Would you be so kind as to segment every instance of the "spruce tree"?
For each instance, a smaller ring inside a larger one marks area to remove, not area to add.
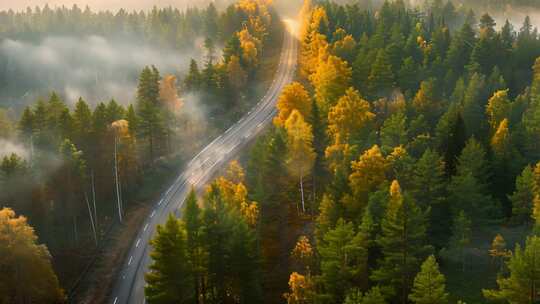
[[[166,224],[157,226],[156,234],[150,243],[152,247],[152,251],[150,255],[152,259],[152,263],[149,267],[150,271],[145,276],[146,285],[145,288],[145,296],[148,303],[166,304],[171,303],[193,303],[195,297],[193,283],[193,273],[188,261],[186,238],[186,233],[179,221],[171,214],[168,218]]]
[[[367,286],[367,236],[361,233],[356,233],[353,224],[340,219],[337,223],[335,229],[330,230],[324,235],[323,240],[319,246],[319,252],[321,256],[321,280],[324,284],[326,293],[325,295],[332,303],[341,303],[344,299],[346,291],[353,286]]]
[[[421,267],[421,271],[417,274],[414,280],[414,285],[411,293],[408,298],[415,304],[443,304],[448,303],[448,294],[445,290],[445,279],[444,275],[440,273],[438,264],[434,256],[430,255],[423,263]]]
[[[516,177],[515,190],[513,194],[508,197],[512,204],[512,218],[514,222],[519,224],[526,223],[530,223],[533,205],[534,195],[535,197],[534,186],[534,176],[532,167],[529,165],[527,165],[519,176]]]
[[[405,304],[407,303],[407,296],[412,286],[414,276],[418,270],[423,259],[429,254],[432,249],[426,242],[426,216],[416,204],[413,198],[407,194],[402,194],[398,183],[395,180],[392,184],[390,191],[391,196],[388,204],[387,211],[382,223],[382,233],[376,241],[381,248],[383,256],[378,263],[379,267],[372,272],[371,279],[386,287],[384,289],[385,294],[395,296],[396,301]]]
[[[532,236],[527,238],[526,243],[524,248],[517,244],[514,252],[507,263],[510,274],[508,277],[500,277],[497,279],[498,289],[492,290],[483,290],[484,295],[488,300],[503,301],[510,303],[521,303],[525,304],[530,303],[537,303],[540,297],[540,293],[538,289],[538,283],[540,280],[540,259],[537,258],[540,256],[540,237]]]

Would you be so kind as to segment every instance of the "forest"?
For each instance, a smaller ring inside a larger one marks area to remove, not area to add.
[[[94,105],[82,98],[66,101],[64,96],[54,91],[19,111],[15,108],[0,108],[0,198],[2,202],[0,247],[1,253],[0,303],[61,303],[72,290],[90,261],[103,254],[104,244],[110,243],[111,234],[125,226],[133,210],[156,195],[194,150],[249,109],[254,96],[260,95],[261,67],[268,68],[268,59],[273,53],[273,41],[279,41],[282,29],[275,12],[260,1],[243,1],[219,12],[212,4],[205,10],[192,9],[182,13],[171,8],[156,9],[149,13],[127,14],[123,11],[94,13],[87,9],[82,13],[77,7],[52,10],[46,7],[20,13],[0,12],[1,32],[22,40],[39,39],[53,32],[79,34],[141,35],[149,39],[175,44],[179,48],[198,37],[204,39],[204,58],[199,61],[192,59],[186,75],[161,74],[155,66],[147,66],[140,71],[134,101],[125,107],[114,99]],[[135,33],[130,30],[130,25],[141,29]],[[224,107],[232,110],[226,112],[220,111]],[[19,275],[22,264],[25,272]]]
[[[534,257],[539,253],[540,162],[539,138],[540,38],[528,17],[517,30],[509,21],[498,27],[491,15],[457,10],[452,3],[434,2],[422,13],[399,1],[387,1],[375,12],[353,5],[305,1],[302,13],[300,68],[298,78],[281,92],[272,129],[254,144],[245,163],[245,176],[239,172],[237,163],[206,189],[199,208],[195,208],[193,194],[187,202],[182,219],[171,218],[154,238],[153,269],[147,275],[147,301],[161,304],[163,292],[176,302],[219,303],[259,303],[261,291],[266,303],[488,303],[535,303],[539,299],[537,270],[540,266]],[[239,243],[251,245],[229,217],[244,217],[243,227],[253,226],[254,213],[257,219],[250,235],[261,242],[244,249],[251,258],[235,253]],[[183,255],[167,255],[171,235],[176,235],[176,244]],[[167,276],[174,264],[178,273],[193,274],[193,279]],[[215,248],[216,238],[227,230],[229,238],[221,248]],[[227,215],[210,224],[207,219],[220,209]],[[250,205],[257,206],[256,213],[247,212]],[[240,180],[241,189],[230,190]]]
[[[295,79],[280,92],[271,126],[202,190],[192,188],[179,214],[171,214],[157,229],[150,242],[151,265],[145,275],[144,295],[146,303],[174,303],[401,304],[490,303],[530,304],[540,302],[540,264],[535,257],[540,253],[540,36],[529,16],[519,24],[497,21],[486,11],[510,6],[535,7],[536,1],[517,0],[427,1],[416,7],[404,0],[387,0],[379,5],[304,0],[300,13],[298,65]],[[209,131],[193,132],[201,124],[184,111],[184,96],[196,93],[211,110],[210,129],[222,130],[250,108],[270,46],[280,39],[279,15],[266,0],[242,0],[219,13],[212,8],[179,12],[171,8],[148,13],[95,14],[74,9],[0,13],[0,33],[33,39],[43,31],[102,31],[103,35],[137,35],[181,48],[184,35],[204,36],[204,62],[192,61],[186,75],[162,75],[154,65],[141,70],[134,104],[125,107],[112,100],[92,108],[81,98],[71,109],[56,92],[26,108],[14,120],[7,111],[0,112],[0,139],[22,141],[27,155],[7,154],[0,165],[0,200],[7,207],[0,211],[0,252],[8,253],[0,261],[0,303],[61,303],[66,301],[66,288],[57,277],[50,255],[100,242],[107,224],[120,222],[142,186],[174,166],[167,161]],[[69,26],[67,15],[85,14],[81,28]]]

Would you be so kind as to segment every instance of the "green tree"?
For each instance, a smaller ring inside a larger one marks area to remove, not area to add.
[[[515,188],[514,193],[508,197],[512,204],[512,217],[515,222],[520,224],[525,223],[530,223],[533,205],[534,196],[535,196],[534,188],[535,184],[533,170],[531,166],[527,165],[523,170],[520,175],[516,177]]]
[[[369,85],[369,90],[373,96],[386,96],[391,90],[394,86],[394,77],[391,65],[384,50],[379,50],[376,58],[371,68],[371,71],[368,79]]]
[[[382,126],[380,131],[381,141],[381,149],[386,152],[391,151],[395,147],[406,144],[408,139],[408,134],[407,130],[406,117],[404,113],[401,111],[394,114],[385,120]]]
[[[507,266],[510,272],[509,277],[501,277],[497,279],[498,289],[490,290],[483,290],[483,294],[487,299],[519,304],[529,304],[536,303],[540,296],[538,284],[540,280],[540,260],[537,258],[540,254],[540,237],[532,236],[527,238],[524,250],[519,244],[516,245],[514,253],[510,257]]]
[[[415,199],[419,207],[423,210],[430,210],[428,234],[430,238],[430,243],[442,247],[445,243],[450,231],[449,230],[451,218],[446,198],[447,197],[445,171],[444,162],[437,152],[427,149],[415,165],[414,173],[411,183],[411,193]]]
[[[426,244],[426,215],[417,207],[415,202],[411,196],[407,194],[403,195],[397,181],[394,181],[390,189],[390,199],[388,203],[387,211],[382,223],[382,233],[377,240],[377,244],[381,247],[382,257],[379,262],[379,267],[372,272],[371,279],[386,287],[384,289],[385,294],[396,296],[397,301],[404,304],[407,303],[407,296],[412,286],[414,277],[422,261],[431,252],[431,246]]]
[[[161,113],[158,107],[159,99],[159,73],[155,67],[145,67],[140,75],[137,91],[137,113],[138,117],[137,128],[139,133],[142,138],[146,139],[149,145],[149,157],[152,162],[154,159],[158,136],[160,136],[163,129]]]
[[[145,274],[145,295],[147,303],[193,303],[194,299],[193,275],[193,271],[188,261],[187,245],[186,240],[186,232],[182,227],[180,221],[171,214],[168,218],[166,224],[157,226],[156,234],[150,242],[152,249],[150,255],[152,259],[152,263],[149,267],[149,272]]]
[[[204,227],[202,221],[202,212],[198,204],[197,198],[194,189],[191,190],[186,199],[182,216],[182,220],[186,231],[186,240],[187,256],[193,270],[193,274],[195,293],[198,302],[200,297],[204,291],[204,276],[206,269],[206,263],[207,253],[204,246]]]
[[[367,292],[363,294],[359,289],[353,289],[348,294],[343,304],[385,304],[387,303],[379,287],[375,286]]]
[[[465,271],[465,267],[466,259],[465,250],[471,241],[471,222],[463,210],[460,210],[458,214],[454,219],[452,229],[452,236],[450,240],[450,247],[458,250],[462,266],[462,271]]]
[[[409,299],[416,304],[443,304],[448,303],[448,294],[445,290],[445,279],[444,275],[440,273],[438,264],[434,256],[430,255],[423,263],[421,267],[421,271],[417,274],[414,280],[414,285],[411,294],[409,295]]]
[[[361,233],[356,233],[353,224],[340,219],[337,223],[335,228],[327,232],[319,246],[319,251],[321,258],[321,280],[324,284],[326,293],[325,296],[333,303],[340,303],[344,300],[346,291],[353,286],[367,286],[367,236]]]

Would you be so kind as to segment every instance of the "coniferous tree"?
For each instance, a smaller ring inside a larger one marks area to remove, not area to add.
[[[448,294],[445,289],[445,279],[444,275],[440,273],[438,264],[434,256],[430,255],[423,263],[420,271],[416,276],[414,280],[414,285],[411,293],[408,298],[414,303],[419,304],[443,304],[448,303]]]
[[[188,261],[186,237],[185,229],[181,226],[180,221],[170,214],[164,226],[158,225],[156,234],[150,243],[153,249],[150,255],[153,261],[149,268],[151,269],[145,276],[146,283],[145,290],[145,295],[147,303],[193,303],[195,297],[193,283],[193,271]]]
[[[483,293],[486,298],[491,300],[506,301],[510,303],[536,303],[540,295],[537,284],[540,279],[540,262],[537,257],[540,253],[540,238],[536,236],[528,237],[524,248],[517,244],[514,252],[507,263],[510,274],[508,277],[501,277],[497,279],[498,289],[492,290],[483,289]]]
[[[394,181],[390,189],[390,199],[388,204],[387,211],[382,223],[382,233],[377,240],[377,244],[381,247],[382,254],[383,256],[379,262],[379,267],[372,272],[371,279],[384,286],[385,293],[394,296],[397,301],[404,304],[407,303],[407,296],[412,286],[414,277],[420,266],[421,262],[431,250],[431,246],[426,244],[426,218],[424,214],[408,194],[403,195],[397,181]]]
[[[340,303],[344,300],[346,291],[353,286],[367,286],[367,236],[361,233],[356,233],[353,224],[340,219],[337,223],[335,228],[327,232],[319,246],[319,252],[321,256],[321,280],[324,284],[326,293],[323,296],[333,303]]]

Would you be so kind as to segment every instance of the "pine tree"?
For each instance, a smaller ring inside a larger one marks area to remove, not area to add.
[[[412,181],[411,193],[414,197],[419,207],[423,210],[430,210],[429,225],[428,234],[430,238],[430,243],[442,247],[446,242],[445,240],[449,234],[449,229],[451,220],[449,207],[447,203],[446,178],[445,179],[444,163],[441,157],[434,151],[427,149],[416,164]]]
[[[75,109],[73,115],[74,128],[73,132],[73,136],[75,143],[86,151],[88,151],[90,146],[92,143],[91,133],[92,131],[92,113],[87,103],[80,97],[75,105]]]
[[[421,271],[417,274],[414,280],[414,285],[411,293],[408,298],[414,303],[419,304],[443,304],[448,303],[448,294],[445,290],[445,279],[444,275],[440,273],[438,264],[434,256],[430,255],[423,263],[421,267]]]
[[[152,259],[152,263],[149,267],[149,271],[145,276],[146,285],[145,288],[145,295],[147,303],[194,303],[193,271],[188,262],[187,255],[186,232],[182,227],[179,220],[170,214],[165,225],[158,225],[156,234],[150,242],[152,249],[150,255]]]
[[[381,290],[377,285],[364,294],[358,289],[352,289],[347,296],[343,304],[387,304],[385,298],[381,292]]]
[[[371,279],[386,287],[384,290],[386,294],[396,296],[396,300],[404,304],[407,303],[407,296],[412,286],[414,275],[420,266],[421,261],[427,256],[431,250],[431,246],[426,245],[426,215],[418,208],[410,195],[406,194],[402,195],[398,182],[393,181],[390,191],[390,199],[388,204],[387,211],[382,223],[382,233],[377,240],[377,244],[381,247],[383,257],[379,261],[379,267],[372,272]]]
[[[381,141],[381,149],[386,152],[388,152],[392,150],[396,147],[406,144],[408,139],[408,132],[407,128],[406,117],[404,113],[401,111],[394,114],[385,120],[382,126],[380,131]]]
[[[463,210],[460,210],[456,218],[454,218],[452,230],[452,236],[450,240],[450,247],[458,249],[460,258],[462,265],[462,271],[465,272],[465,266],[466,258],[465,251],[466,247],[470,244],[471,240],[471,222]]]
[[[523,223],[530,223],[533,205],[534,195],[535,197],[534,187],[534,183],[535,185],[533,170],[531,166],[527,165],[519,176],[516,177],[515,190],[513,194],[509,195],[508,199],[512,202],[512,218],[514,222],[522,224]]]
[[[197,62],[193,59],[191,59],[190,64],[189,72],[184,80],[184,84],[185,90],[189,92],[192,91],[197,91],[200,89],[202,76],[201,76]]]
[[[201,216],[202,213],[199,207],[195,191],[192,188],[184,204],[185,206],[182,216],[182,220],[185,227],[186,235],[186,239],[187,257],[193,270],[194,288],[194,293],[197,299],[202,295],[204,291],[203,289],[204,283],[205,261],[207,254],[203,244],[204,236],[204,229]]]
[[[510,257],[507,266],[510,272],[509,277],[501,277],[497,279],[498,289],[492,290],[483,290],[484,297],[490,300],[503,301],[510,303],[517,303],[521,304],[536,303],[540,297],[540,293],[538,289],[538,283],[540,280],[540,260],[537,258],[540,254],[540,237],[532,236],[527,238],[524,250],[519,244],[516,245],[514,253]]]
[[[367,236],[360,233],[356,233],[353,224],[340,219],[337,223],[335,228],[329,231],[324,235],[323,240],[318,247],[321,258],[321,280],[324,284],[326,293],[325,295],[332,303],[341,303],[344,299],[346,291],[353,286],[367,286]]]
[[[376,58],[371,68],[371,72],[368,79],[369,84],[369,88],[371,95],[376,96],[386,96],[391,90],[394,86],[394,74],[393,76],[391,65],[388,59],[384,50],[379,50]]]
[[[148,141],[149,149],[149,156],[150,162],[154,160],[156,148],[158,144],[158,137],[163,133],[163,119],[161,116],[160,109],[158,108],[159,102],[159,83],[160,79],[159,72],[154,66],[150,67],[145,67],[141,73],[139,78],[139,82],[137,90],[137,113],[138,117],[137,128],[140,136]]]
[[[413,100],[412,104],[414,109],[418,115],[423,115],[430,123],[430,125],[434,124],[439,115],[441,111],[441,106],[440,101],[436,100],[435,89],[435,79],[429,79],[421,82],[420,89],[416,94]]]
[[[485,121],[485,110],[484,106],[485,84],[484,76],[476,73],[472,75],[464,96],[462,113],[468,137],[474,136],[481,137],[484,131],[483,123]]]

